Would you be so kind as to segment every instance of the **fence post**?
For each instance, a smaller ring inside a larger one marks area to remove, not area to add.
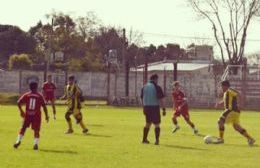
[[[247,91],[246,93],[247,87],[247,66],[245,63],[242,67],[242,87],[241,89],[243,97],[242,95],[242,101],[241,103],[242,107],[246,107],[246,98],[247,94],[246,96]]]
[[[22,70],[19,70],[19,92],[21,95],[22,91]]]

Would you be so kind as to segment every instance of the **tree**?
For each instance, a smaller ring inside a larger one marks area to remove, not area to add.
[[[34,53],[36,44],[36,41],[27,33],[21,30],[19,27],[10,25],[0,25],[0,59],[6,63],[11,55],[16,53],[19,54],[23,53],[30,54]]]
[[[95,37],[98,33],[98,31],[101,26],[101,21],[96,15],[94,12],[87,12],[86,16],[84,17],[78,17],[76,20],[76,28],[81,37],[86,41],[88,38],[92,38]]]
[[[143,37],[143,33],[140,32],[135,30],[132,28],[131,28],[127,34],[127,41],[129,45],[132,45],[133,44],[140,47],[142,45],[145,43]]]
[[[122,35],[121,37],[118,30],[112,27],[103,27],[99,29],[99,34],[93,38],[93,42],[92,47],[97,49],[103,56],[107,55],[110,49],[114,49],[117,50],[118,58],[119,61],[122,62],[122,50],[124,42]]]
[[[27,54],[21,54],[19,55],[15,54],[11,56],[9,60],[9,68],[10,70],[17,69],[21,70],[22,69],[30,69],[32,65],[32,62]]]
[[[217,43],[220,50],[223,64],[226,65],[225,55],[226,57],[227,55],[229,64],[242,64],[247,37],[248,28],[255,16],[259,13],[260,7],[260,0],[199,0],[187,0],[192,7],[199,15],[203,19],[207,19],[211,23],[215,39]]]

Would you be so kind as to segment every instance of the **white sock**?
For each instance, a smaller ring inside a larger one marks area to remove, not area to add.
[[[37,145],[39,144],[39,138],[35,138],[34,140],[34,144]]]
[[[174,126],[177,128],[180,128],[178,124]]]
[[[23,135],[19,134],[17,138],[17,142],[16,140],[17,143],[22,141],[23,137]]]

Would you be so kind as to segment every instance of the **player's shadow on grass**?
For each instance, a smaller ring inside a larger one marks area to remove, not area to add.
[[[175,145],[174,145],[163,144],[159,146],[162,146],[170,148],[174,148],[188,150],[197,150],[202,151],[209,150],[207,149],[199,148],[191,147],[183,146]]]
[[[234,147],[239,147],[252,148],[259,148],[260,146],[258,144],[252,145],[254,146],[249,146],[246,144],[224,144],[222,145]]]
[[[104,125],[98,124],[88,124],[88,126],[93,127],[104,127]]]
[[[207,135],[199,133],[197,134],[196,135],[196,136],[201,137],[205,137]]]
[[[52,153],[61,154],[79,154],[77,152],[68,150],[60,150],[46,149],[39,149],[40,152]]]
[[[79,134],[75,133],[74,135],[83,136],[88,136],[95,137],[106,138],[110,138],[113,136],[108,135],[104,135],[96,134],[88,133],[84,135],[83,134]]]
[[[97,137],[109,138],[113,137],[109,135],[105,135],[95,134],[90,133],[86,135],[88,136]]]

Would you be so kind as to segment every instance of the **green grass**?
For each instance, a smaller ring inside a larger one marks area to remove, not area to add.
[[[162,119],[162,128],[160,146],[141,144],[142,130],[144,122],[144,118],[140,108],[116,108],[104,106],[94,107],[88,107],[83,110],[84,118],[90,130],[90,134],[86,136],[82,135],[80,128],[74,124],[74,129],[75,133],[72,135],[65,135],[66,125],[64,118],[65,106],[58,106],[58,118],[55,122],[52,120],[47,124],[43,121],[41,134],[40,151],[33,151],[33,135],[30,129],[27,130],[23,143],[17,151],[12,146],[16,138],[21,122],[16,106],[0,106],[0,168],[10,168],[19,167],[26,168],[30,167],[37,168],[88,168],[129,168],[133,167],[140,168],[200,168],[227,168],[231,167],[242,168],[257,168],[260,164],[260,158],[259,160],[260,148],[257,144],[255,147],[248,147],[246,140],[234,131],[230,126],[226,127],[225,145],[207,145],[203,143],[203,137],[195,136],[187,125],[180,118],[181,129],[175,135],[171,134],[171,113],[169,108],[167,116]],[[197,125],[202,134],[218,135],[217,122],[220,113],[213,110],[200,110],[196,109],[191,111],[191,118]],[[241,118],[241,122],[254,137],[258,140],[260,139],[260,113],[252,112],[243,112]],[[149,135],[149,140],[154,143],[154,132],[152,128]]]

